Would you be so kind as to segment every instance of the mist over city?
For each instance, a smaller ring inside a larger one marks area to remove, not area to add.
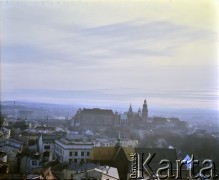
[[[0,67],[1,71],[0,144],[0,179],[134,179],[198,179],[217,179],[219,175],[219,123],[218,38],[218,2],[205,0],[195,1],[168,0],[162,1],[157,0],[135,1],[79,1],[56,1],[46,0],[44,1],[1,1],[1,35],[1,50]],[[151,162],[145,163],[149,158],[152,154]],[[192,163],[195,158],[199,163]]]

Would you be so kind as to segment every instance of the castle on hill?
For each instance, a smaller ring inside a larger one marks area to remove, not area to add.
[[[72,122],[72,126],[89,127],[97,127],[95,128],[107,127],[117,125],[131,125],[135,124],[144,123],[148,121],[148,108],[146,99],[145,98],[142,108],[143,109],[139,108],[137,112],[134,112],[130,103],[130,106],[127,112],[122,113],[124,114],[120,114],[117,112],[113,112],[112,110],[108,109],[102,109],[98,108],[86,109],[88,108],[78,109],[78,110],[74,117]]]

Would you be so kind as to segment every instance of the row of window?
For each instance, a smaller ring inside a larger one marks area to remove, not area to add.
[[[74,158],[69,158],[69,164],[74,163],[85,163],[85,159],[87,158],[83,159],[77,158],[79,159],[76,158],[72,159]],[[63,161],[63,156],[61,155],[60,157],[60,155],[56,153],[56,156],[59,157],[61,162]]]
[[[74,163],[72,162],[77,163],[84,163],[86,161],[83,159],[69,159],[69,164]]]
[[[79,156],[79,152],[77,151],[73,152],[75,153],[71,152],[73,151],[69,151],[69,156],[73,156],[74,153],[74,157],[75,155],[76,157]],[[85,156],[85,152],[87,157],[91,154],[90,153],[88,150],[87,152],[81,151],[80,154],[80,156],[84,157]],[[56,146],[56,151],[60,153],[58,154],[64,154],[64,152],[61,148]]]
[[[74,153],[74,156],[78,156],[78,152],[76,150]],[[85,153],[84,151],[81,151],[81,156],[85,156]],[[70,151],[69,154],[69,156],[73,156],[73,152]],[[86,155],[89,156],[90,155],[90,151],[89,153],[88,151]]]

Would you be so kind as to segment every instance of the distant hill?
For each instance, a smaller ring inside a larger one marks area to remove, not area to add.
[[[30,120],[39,119],[44,119],[46,115],[47,116],[50,118],[69,118],[73,116],[78,108],[76,106],[68,105],[63,105],[46,103],[42,103],[22,101],[2,101],[1,104],[1,111],[4,113],[9,115],[13,117],[17,117],[26,118]]]
[[[13,117],[19,117],[26,118],[30,120],[38,119],[39,120],[45,119],[45,116],[48,116],[49,119],[53,118],[58,119],[71,118],[76,112],[80,108],[96,108],[96,106],[79,104],[72,105],[64,104],[41,103],[28,101],[1,101],[1,111],[4,113],[9,115]],[[177,117],[181,120],[185,121],[192,125],[192,124],[196,124],[200,127],[210,129],[214,129],[219,130],[219,111],[215,109],[201,109],[189,108],[185,109],[177,108],[170,108],[160,107],[154,106],[149,104],[149,117],[155,116],[168,117]],[[111,109],[115,112],[116,111],[120,113],[125,113],[128,109],[128,104],[127,107],[121,106],[115,107],[111,107],[106,105],[102,107],[97,107],[100,108]]]

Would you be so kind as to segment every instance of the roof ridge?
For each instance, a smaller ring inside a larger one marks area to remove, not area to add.
[[[115,155],[113,160],[115,160],[118,154],[122,148],[120,145]],[[115,146],[115,148],[116,148],[116,147]]]

